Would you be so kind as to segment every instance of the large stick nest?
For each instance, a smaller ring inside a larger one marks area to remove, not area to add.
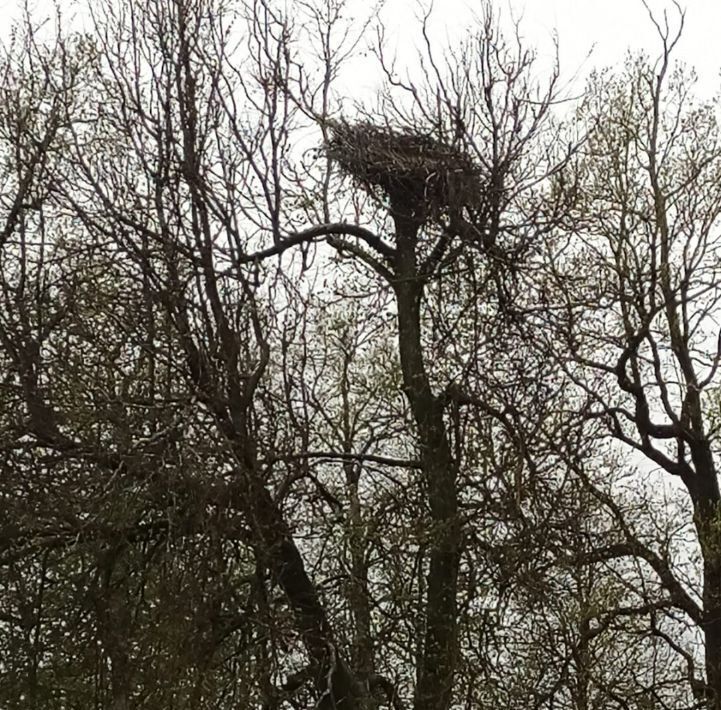
[[[422,220],[443,214],[455,214],[460,208],[477,206],[482,196],[480,170],[466,153],[456,147],[417,132],[404,132],[363,122],[354,124],[338,121],[328,122],[330,130],[326,146],[327,155],[372,195],[378,196],[379,189],[389,198],[392,210],[408,212]]]

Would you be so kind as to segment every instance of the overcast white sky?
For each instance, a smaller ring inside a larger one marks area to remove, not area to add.
[[[502,15],[520,17],[522,32],[528,44],[537,48],[540,54],[552,55],[554,30],[558,34],[562,74],[569,79],[580,69],[583,76],[593,67],[612,66],[622,62],[628,49],[645,49],[653,55],[659,50],[658,37],[641,0],[496,0],[495,5]],[[720,88],[719,73],[721,66],[721,0],[686,0],[680,4],[686,11],[684,32],[675,56],[697,69],[699,76],[699,91],[708,98]],[[481,4],[478,0],[435,0],[435,16],[448,25],[450,34],[467,26],[475,8]],[[417,4],[412,0],[387,0],[384,15],[393,24],[401,42],[408,42],[410,22]],[[648,4],[660,21],[666,8],[670,22],[676,23],[678,14],[670,0],[648,0]]]
[[[504,17],[520,16],[522,31],[528,44],[537,47],[541,55],[549,56],[553,50],[552,38],[554,31],[558,33],[562,73],[568,80],[580,70],[581,76],[586,75],[591,68],[619,64],[629,48],[656,52],[659,46],[657,37],[641,0],[496,0],[495,5]],[[721,67],[721,0],[686,0],[681,2],[686,11],[685,31],[675,57],[695,66],[699,75],[699,93],[708,97],[716,93],[721,85],[718,72]],[[420,38],[413,17],[418,14],[418,0],[386,0],[382,15],[388,28],[390,41],[396,40],[403,46],[410,46]],[[446,25],[450,37],[465,30],[480,7],[482,0],[434,0],[434,14],[439,25]],[[11,19],[18,16],[19,0],[0,0],[0,37],[6,38]],[[662,20],[664,8],[668,11],[670,19],[675,23],[677,15],[671,0],[646,0],[656,16]],[[29,0],[42,13],[52,7],[51,0]],[[61,4],[81,6],[93,0],[61,0]],[[350,0],[361,11],[374,0]],[[285,0],[291,7],[293,0]]]

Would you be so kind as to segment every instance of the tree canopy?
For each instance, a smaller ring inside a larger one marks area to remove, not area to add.
[[[490,4],[455,47],[437,47],[422,16],[418,65],[401,72],[387,54],[378,20],[352,18],[344,0],[122,0],[93,2],[82,30],[40,24],[29,12],[0,56],[0,707],[14,710],[307,709],[721,710],[721,527],[718,478],[721,155],[717,104],[693,97],[693,75],[674,59],[684,13],[648,19],[658,31],[658,56],[630,55],[623,67],[594,73],[580,98],[568,98],[556,65],[544,74],[518,32],[506,36]],[[367,50],[386,81],[374,103],[356,104],[338,79]]]

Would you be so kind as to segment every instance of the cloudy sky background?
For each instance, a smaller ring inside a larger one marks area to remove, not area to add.
[[[657,54],[660,46],[656,31],[641,0],[496,0],[493,4],[508,26],[513,18],[519,19],[525,45],[537,48],[541,64],[552,61],[554,53],[553,34],[558,36],[562,77],[580,90],[585,77],[592,68],[620,65],[628,50],[645,50],[652,55]],[[683,36],[675,53],[675,58],[695,67],[699,75],[698,93],[707,99],[715,96],[721,87],[719,72],[721,68],[721,0],[686,0],[680,3],[686,14]],[[420,3],[416,0],[386,0],[380,16],[386,28],[386,38],[390,47],[409,60],[414,56],[414,47],[422,42],[417,20]],[[435,0],[432,16],[435,38],[453,43],[454,37],[460,37],[474,22],[473,17],[481,11],[481,0]],[[21,16],[22,0],[0,0],[0,40],[6,40],[13,20]],[[678,13],[671,0],[647,0],[649,7],[661,22],[665,10],[673,27],[677,25]],[[373,0],[348,0],[350,14],[359,18],[366,16]],[[53,0],[29,0],[37,16],[53,14]],[[367,64],[355,78],[365,90],[374,84],[371,65]],[[81,13],[86,0],[59,0],[60,4]],[[294,0],[285,0],[291,7]],[[429,0],[421,0],[427,6]]]
[[[555,52],[553,38],[557,33],[562,74],[566,81],[574,81],[580,89],[590,69],[622,64],[628,51],[644,50],[654,57],[661,47],[657,33],[641,0],[499,0],[493,4],[507,23],[513,17],[520,20],[521,33],[527,45],[536,48],[540,59],[551,61]],[[707,99],[715,96],[721,87],[719,72],[721,65],[721,2],[717,0],[687,0],[680,5],[685,11],[685,22],[682,38],[675,52],[675,58],[695,67],[699,76],[698,92]],[[433,14],[439,36],[444,34],[451,39],[465,31],[480,8],[479,0],[436,0]],[[388,35],[408,52],[419,39],[412,30],[418,5],[414,0],[387,0],[382,16],[389,29]],[[678,11],[669,0],[648,0],[648,6],[661,23],[665,9],[671,27],[677,27]]]

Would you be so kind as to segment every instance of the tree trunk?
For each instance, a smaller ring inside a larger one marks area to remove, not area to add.
[[[703,560],[703,613],[702,630],[704,635],[707,706],[710,710],[721,710],[721,497],[712,452],[708,439],[703,435],[700,402],[695,397],[690,408],[698,439],[689,447],[696,474],[684,481],[689,491],[694,507],[694,518]]]
[[[705,650],[705,665],[708,701],[708,709],[713,710],[721,710],[721,536],[719,507],[717,502],[707,501],[696,508],[696,522],[703,559],[703,630]]]
[[[409,401],[417,429],[422,470],[426,486],[432,522],[428,535],[430,555],[427,583],[426,619],[421,666],[418,670],[414,701],[414,710],[447,710],[451,704],[457,652],[457,582],[460,553],[460,526],[458,517],[457,464],[453,459],[444,421],[444,405],[440,398],[433,395],[425,367],[422,349],[420,314],[423,285],[417,270],[415,248],[419,225],[413,219],[396,212],[395,217],[397,239],[395,292],[397,301],[399,332],[399,352],[405,393]]]
[[[246,488],[238,497],[238,505],[243,508],[257,539],[258,546],[266,560],[275,580],[284,592],[293,610],[298,628],[312,665],[313,681],[320,696],[317,710],[362,710],[365,706],[360,688],[349,668],[335,640],[334,635],[315,588],[306,571],[304,563],[280,510],[261,481],[252,472],[246,474]]]
[[[704,574],[703,591],[704,613],[703,627],[705,647],[705,667],[710,699],[709,706],[712,710],[721,710],[721,551],[717,550],[711,559],[704,559]]]

